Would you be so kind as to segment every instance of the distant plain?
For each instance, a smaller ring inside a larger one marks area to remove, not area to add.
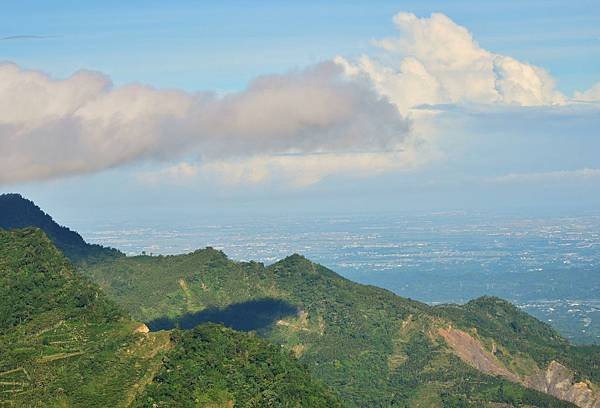
[[[577,343],[600,343],[600,214],[590,214],[581,216],[543,215],[538,216],[474,214],[458,213],[356,215],[257,216],[222,219],[210,217],[163,224],[151,220],[123,222],[101,222],[77,226],[86,240],[118,248],[128,254],[178,254],[209,246],[222,250],[233,260],[253,260],[270,264],[293,253],[299,253],[338,272],[355,281],[383,287],[403,296],[431,303],[464,302],[482,295],[496,295],[513,302],[536,317],[553,325],[565,336]]]

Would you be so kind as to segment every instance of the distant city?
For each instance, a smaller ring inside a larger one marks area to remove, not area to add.
[[[271,216],[240,218],[216,221],[198,219],[185,223],[164,225],[148,222],[144,224],[108,223],[90,226],[82,230],[83,237],[92,242],[115,247],[131,255],[142,254],[162,255],[184,253],[208,246],[223,250],[231,259],[260,261],[269,264],[292,253],[299,253],[338,272],[351,280],[383,287],[403,296],[430,303],[463,302],[485,294],[499,296],[513,302],[528,312],[555,327],[568,338],[578,343],[600,343],[600,215],[569,217],[548,216],[532,217],[475,215],[462,213],[437,213],[417,216],[399,215],[378,215],[275,217]]]

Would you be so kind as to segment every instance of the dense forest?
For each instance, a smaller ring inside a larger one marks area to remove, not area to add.
[[[193,407],[214,404],[225,406],[231,401],[237,406],[260,407],[294,407],[298,406],[332,408],[342,406],[335,394],[319,383],[312,379],[306,367],[299,364],[279,347],[265,341],[254,335],[242,333],[214,324],[203,324],[192,329],[183,331],[179,330],[173,332],[170,338],[175,347],[166,357],[163,364],[134,406],[171,407]]]
[[[319,381],[312,378],[306,368],[287,352],[250,334],[236,332],[217,325],[200,326],[189,332],[180,331],[148,333],[145,326],[132,320],[94,284],[79,274],[56,248],[42,231],[35,229],[4,231],[0,229],[0,368],[0,407],[85,407],[222,406],[299,406],[306,401],[316,407],[329,407],[339,405],[336,395]]]
[[[134,316],[155,328],[191,327],[190,322],[217,321],[241,330],[251,330],[291,351],[309,367],[314,376],[323,380],[337,392],[347,406],[409,406],[425,399],[433,406],[482,406],[491,401],[518,405],[571,406],[538,391],[547,389],[533,380],[555,361],[572,370],[577,380],[584,379],[598,384],[600,347],[573,347],[550,327],[497,298],[482,298],[463,306],[449,305],[434,307],[395,295],[383,289],[354,283],[296,254],[267,267],[255,262],[232,262],[220,251],[208,248],[185,255],[173,256],[142,256],[122,258],[85,268],[84,272],[99,284]],[[446,332],[459,333],[490,367],[478,367],[479,361],[469,361],[461,356],[460,344],[453,348],[444,337]]]

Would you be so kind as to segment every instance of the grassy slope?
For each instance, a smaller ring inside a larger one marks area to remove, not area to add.
[[[142,379],[148,368],[160,358],[156,354],[168,341],[168,335],[161,333],[148,336],[133,333],[137,325],[129,319],[92,284],[75,272],[65,258],[40,230],[28,229],[9,232],[0,230],[0,356],[0,406],[81,406],[92,407],[121,406],[125,404],[128,392]]]
[[[553,398],[496,377],[485,375],[464,363],[451,352],[436,330],[451,324],[471,330],[474,324],[483,330],[476,337],[485,347],[492,348],[492,344],[505,344],[503,359],[509,363],[514,359],[533,361],[529,366],[518,364],[519,369],[532,371],[537,363],[543,369],[551,359],[558,359],[588,378],[597,376],[596,366],[576,356],[586,355],[597,363],[598,348],[583,349],[571,347],[549,328],[532,318],[527,324],[533,327],[541,327],[539,336],[528,340],[526,335],[504,330],[504,321],[496,321],[494,316],[481,316],[490,298],[462,307],[436,308],[400,297],[380,288],[356,284],[296,254],[268,267],[255,263],[237,263],[229,260],[219,251],[207,249],[181,256],[124,258],[90,268],[86,272],[136,317],[146,321],[164,317],[175,319],[185,313],[200,312],[207,308],[223,308],[229,305],[267,298],[281,299],[298,309],[296,315],[283,318],[277,316],[270,327],[258,330],[267,338],[291,350],[310,367],[311,371],[337,391],[348,406],[417,406],[419,401],[431,401],[433,405],[456,406],[484,406],[488,401],[508,402],[517,405],[525,403],[541,406],[571,406]],[[535,354],[539,347],[543,347],[546,352],[543,356]]]
[[[53,246],[45,234],[36,229],[5,231],[0,229],[0,363],[0,407],[93,407],[152,406],[149,397],[160,402],[166,391],[177,390],[177,406],[195,406],[197,397],[205,404],[219,403],[222,396],[228,396],[239,406],[252,406],[248,394],[242,393],[243,383],[250,383],[269,398],[286,398],[292,405],[301,399],[314,399],[316,406],[335,406],[336,400],[325,387],[314,381],[297,361],[279,348],[265,346],[261,340],[213,326],[198,329],[207,336],[200,340],[194,333],[137,333],[138,325],[101,292],[99,288],[77,273],[62,254]],[[209,361],[216,366],[225,366],[230,359],[244,364],[231,366],[221,379],[224,383],[214,383],[214,373],[206,370],[195,379],[196,393],[187,392],[190,369],[197,369]],[[170,387],[159,386],[158,375],[170,381]],[[224,352],[220,347],[228,341],[234,347]],[[203,394],[204,387],[211,391]]]

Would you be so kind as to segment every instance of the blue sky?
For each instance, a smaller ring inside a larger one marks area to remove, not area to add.
[[[0,59],[17,65],[20,70],[39,70],[53,79],[64,79],[81,69],[95,70],[110,78],[114,88],[133,83],[193,92],[208,91],[218,96],[243,92],[254,77],[281,73],[284,82],[290,70],[301,70],[340,56],[356,67],[361,55],[398,70],[397,55],[385,55],[372,41],[401,35],[391,19],[401,11],[426,19],[434,12],[444,13],[457,27],[465,27],[482,50],[546,70],[555,82],[555,90],[569,100],[575,92],[588,90],[600,80],[600,3],[593,1],[382,1],[374,3],[347,1],[313,2],[250,1],[214,2],[111,1],[93,2],[69,1],[5,1],[0,20]],[[459,97],[455,100],[425,99],[421,102],[445,105],[433,120],[422,120],[418,114],[400,109],[402,119],[424,128],[436,125],[435,135],[427,135],[427,154],[419,151],[414,165],[397,168],[389,163],[398,156],[386,156],[372,172],[373,158],[362,156],[354,168],[346,160],[334,161],[350,152],[373,153],[366,141],[339,149],[340,138],[305,152],[304,129],[282,150],[258,151],[243,157],[247,164],[240,170],[227,161],[228,173],[281,166],[274,162],[264,165],[264,153],[278,160],[281,154],[313,155],[326,149],[336,170],[326,169],[325,177],[308,175],[314,162],[285,164],[297,173],[291,185],[285,181],[253,182],[220,183],[207,176],[198,177],[197,162],[211,163],[207,156],[191,148],[165,158],[155,152],[148,157],[103,162],[80,173],[60,170],[48,180],[24,179],[3,183],[2,190],[23,192],[66,219],[86,216],[86,208],[95,207],[100,215],[132,216],[145,207],[145,214],[165,214],[172,208],[193,213],[197,211],[333,211],[408,210],[476,207],[495,210],[506,207],[594,208],[600,201],[600,145],[597,132],[600,111],[587,105],[551,108],[552,101],[520,108],[503,106],[490,108],[488,101]],[[172,169],[195,176],[188,181],[174,180],[156,182],[157,176],[172,175]],[[291,78],[294,83],[314,82],[310,73]],[[397,104],[391,91],[377,89],[382,95]],[[237,160],[241,152],[218,160]],[[370,109],[372,103],[360,101],[361,109]],[[401,143],[417,136],[404,135]],[[379,111],[372,120],[382,121]]]
[[[440,11],[471,30],[482,47],[544,67],[559,79],[558,88],[566,92],[587,88],[597,81],[600,70],[600,5],[594,1],[382,1],[372,4],[359,1],[300,2],[262,1],[195,2],[191,1],[166,2],[162,1],[57,1],[47,2],[6,0],[0,18],[0,36],[34,35],[51,37],[43,40],[3,41],[0,46],[1,58],[32,68],[43,70],[60,77],[82,68],[98,70],[110,75],[116,83],[139,81],[161,87],[174,87],[192,90],[213,89],[239,89],[256,76],[305,66],[339,54],[353,56],[365,51],[371,39],[394,35],[391,17],[399,11],[409,11],[421,16]]]

